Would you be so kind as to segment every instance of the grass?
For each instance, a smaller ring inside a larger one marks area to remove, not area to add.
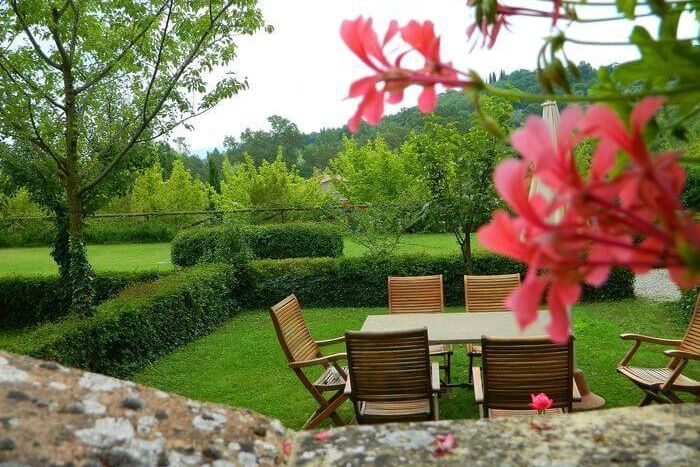
[[[170,270],[173,266],[170,260],[170,243],[165,243],[145,244],[88,245],[88,257],[95,270],[100,271]],[[30,247],[26,248],[0,248],[0,276],[17,275],[57,274],[57,267],[50,255],[49,247]],[[418,252],[433,254],[459,253],[459,248],[452,234],[413,234],[403,236],[397,252]],[[361,256],[366,249],[348,237],[345,241],[345,256]]]
[[[132,377],[135,381],[196,399],[249,408],[281,420],[287,426],[298,429],[315,407],[311,397],[287,366],[266,311],[250,311],[233,318],[215,332],[180,348]],[[674,322],[662,303],[639,300],[579,305],[574,309],[574,326],[577,364],[585,373],[590,388],[607,400],[606,407],[636,405],[642,393],[614,370],[631,345],[618,339],[621,332],[637,332],[655,336],[682,337],[682,329]],[[341,335],[346,329],[360,329],[366,316],[386,312],[379,308],[350,308],[346,309],[306,309],[304,315],[315,337],[321,339]],[[477,414],[471,389],[452,389],[440,399],[440,414],[443,419],[476,418]],[[668,361],[657,346],[643,345],[634,361],[638,365],[664,366]],[[452,373],[460,380],[466,378],[466,357],[462,347],[455,346],[455,368]],[[686,371],[689,376],[700,378],[697,362],[692,362]],[[352,407],[346,402],[341,411],[348,418],[352,413]],[[343,350],[339,348],[327,348],[328,353]],[[460,312],[454,308],[447,311]]]
[[[170,260],[170,243],[156,243],[150,244],[88,245],[88,257],[95,270],[101,271],[171,270],[173,266]],[[50,255],[50,249],[46,247],[30,247],[26,248],[6,248],[0,249],[0,276],[22,275],[57,274],[57,267]]]

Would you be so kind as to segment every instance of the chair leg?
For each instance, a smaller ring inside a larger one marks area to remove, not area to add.
[[[681,404],[685,403],[682,399],[678,397],[675,393],[669,390],[665,391],[663,391],[663,393],[672,403],[677,404]]]
[[[447,383],[448,385],[451,384],[451,354],[447,353],[445,356],[446,363],[445,372]]]
[[[336,413],[336,409],[344,402],[347,400],[347,396],[341,391],[339,391],[335,394],[313,414],[303,427],[303,429],[312,429],[316,427],[324,420],[330,417],[337,426],[342,426],[347,423]]]
[[[471,386],[473,385],[472,374],[474,355],[471,353],[469,353],[469,358],[468,377],[468,385]]]
[[[649,405],[656,400],[657,403],[664,404],[669,402],[657,393],[647,389],[643,389],[645,396],[642,400],[639,405],[641,407]]]

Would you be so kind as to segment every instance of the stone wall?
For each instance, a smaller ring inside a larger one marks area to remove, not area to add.
[[[179,466],[208,464],[217,467],[236,465],[274,465],[284,462],[283,447],[288,433],[280,423],[250,411],[194,401],[128,382],[97,374],[67,368],[57,364],[0,352],[0,466],[40,466],[55,465],[95,467],[104,466]]]
[[[60,465],[67,466],[165,466],[208,465],[213,467],[287,464],[303,466],[461,465],[605,466],[609,465],[694,467],[700,465],[700,404],[616,409],[549,418],[544,427],[525,419],[482,421],[444,421],[435,423],[350,427],[321,432],[295,432],[286,429],[278,422],[247,410],[202,403],[102,375],[66,368],[56,364],[0,352],[0,467]],[[436,455],[435,443],[439,436],[449,434],[456,438],[456,446],[440,456]]]

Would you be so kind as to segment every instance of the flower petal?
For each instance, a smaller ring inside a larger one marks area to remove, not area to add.
[[[420,95],[418,101],[418,107],[422,113],[428,113],[432,112],[435,108],[437,104],[437,100],[436,93],[434,86],[424,86],[423,90]]]
[[[566,284],[558,282],[553,282],[550,286],[548,293],[548,299],[547,301],[551,317],[551,322],[546,328],[553,342],[559,343],[563,343],[567,342],[570,333],[568,309],[579,300],[581,289],[579,284]]]

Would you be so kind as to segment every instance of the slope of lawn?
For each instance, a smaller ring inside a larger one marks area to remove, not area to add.
[[[172,268],[169,243],[156,243],[152,244],[128,244],[88,245],[88,256],[95,270],[100,271],[168,270]],[[50,256],[50,249],[46,247],[29,247],[25,248],[0,248],[0,276],[15,275],[56,274],[58,269]],[[459,254],[459,248],[452,234],[411,234],[403,236],[397,252],[420,252],[428,254]],[[344,251],[345,256],[360,256],[366,251],[365,247],[346,237]],[[471,240],[476,248],[475,239]]]
[[[313,400],[289,368],[277,341],[267,311],[249,311],[232,319],[215,332],[175,351],[134,376],[135,381],[193,398],[249,408],[279,419],[287,426],[299,428],[315,408]],[[574,311],[577,365],[584,370],[590,389],[606,398],[608,407],[638,404],[642,392],[615,372],[616,365],[631,345],[618,339],[621,332],[636,332],[655,336],[682,337],[682,329],[674,322],[663,304],[641,300],[617,302],[580,305]],[[385,309],[373,308],[306,309],[304,315],[315,337],[321,339],[338,336],[348,329],[359,329],[367,315],[385,313]],[[478,417],[471,390],[458,388],[440,398],[440,416],[445,419]],[[634,362],[640,365],[666,365],[666,358],[657,346],[646,345],[641,348]],[[452,373],[460,382],[466,378],[466,359],[463,347],[454,346],[456,365]],[[686,370],[688,375],[700,378],[700,366],[695,361]],[[347,402],[341,410],[348,418],[352,413],[352,406]],[[326,348],[327,353],[342,351],[342,347]]]

